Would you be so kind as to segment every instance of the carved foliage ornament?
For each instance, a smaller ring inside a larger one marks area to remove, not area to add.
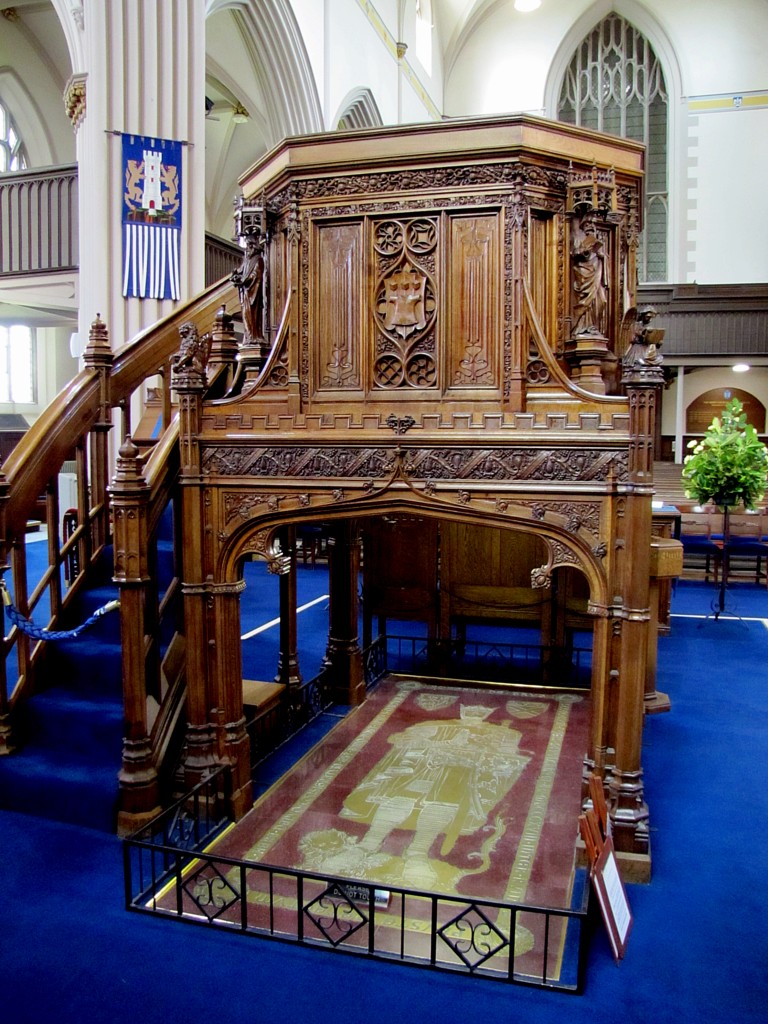
[[[567,184],[567,173],[559,168],[547,169],[514,161],[505,163],[403,170],[383,173],[377,172],[335,177],[322,177],[299,182],[295,194],[299,201],[363,194],[381,194],[433,188],[460,191],[470,185],[490,186],[501,185],[523,187],[527,185],[555,191],[564,196]],[[281,206],[288,201],[285,196],[277,195],[274,200],[276,206]]]
[[[515,497],[511,502],[504,499],[496,499],[495,508],[502,513],[509,511],[510,504],[517,508],[529,508],[532,519],[540,521],[544,519],[547,513],[553,513],[566,518],[568,531],[575,533],[582,528],[597,537],[599,530],[600,505],[595,502],[570,502],[554,501],[544,502],[538,501],[532,502]]]
[[[278,511],[281,502],[285,499],[286,495],[231,493],[224,496],[225,520],[228,524],[233,518],[238,518],[244,521],[248,521],[259,506],[266,505],[269,511]]]
[[[515,480],[560,481],[567,480],[604,481],[611,477],[621,480],[627,479],[627,453],[592,449],[555,449],[521,448],[510,449],[446,448],[408,449],[408,474],[422,480],[502,481]],[[389,475],[393,465],[393,452],[390,448],[273,446],[248,448],[213,446],[203,450],[203,471],[209,474],[266,478],[336,479],[347,478],[380,479]]]
[[[262,530],[253,535],[244,545],[243,553],[254,553],[265,559],[269,571],[274,574],[285,575],[290,571],[291,558],[282,551],[279,541],[272,531]]]
[[[565,566],[580,566],[581,562],[577,554],[568,546],[557,540],[546,538],[545,542],[549,551],[549,558],[546,565],[531,570],[531,584],[534,589],[539,589],[549,587],[551,583],[551,574],[554,568]]]

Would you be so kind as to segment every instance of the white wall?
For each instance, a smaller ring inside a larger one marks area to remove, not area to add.
[[[699,283],[756,283],[768,281],[768,202],[765,180],[765,169],[768,164],[768,90],[764,99],[766,107],[733,106],[692,114],[689,124],[689,175],[687,247],[688,251],[687,280]],[[768,87],[768,67],[765,81]]]
[[[385,124],[433,121],[442,109],[442,67],[439,53],[435,54],[431,76],[419,63],[415,56],[415,0],[407,0],[399,19],[399,0],[369,0],[360,4],[355,0],[292,0],[292,8],[299,24],[318,87],[326,129],[334,130],[349,95],[364,87],[370,90]],[[397,42],[405,42],[408,48],[402,65],[397,59]]]
[[[510,1],[479,4],[476,16],[469,21],[450,58],[445,89],[445,113],[454,116],[520,111],[551,114],[559,80],[576,44],[612,9],[635,24],[651,40],[664,68],[669,95],[671,205],[669,279],[676,282],[729,283],[768,281],[768,203],[762,177],[768,162],[768,67],[765,50],[768,33],[768,4],[763,0],[740,0],[735,4],[716,0],[595,0],[572,0],[568,3],[548,0],[536,12],[520,15]],[[733,106],[733,96],[744,96],[741,108]]]

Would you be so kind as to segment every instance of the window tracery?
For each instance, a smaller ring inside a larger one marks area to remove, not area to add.
[[[668,184],[668,147],[667,142],[668,96],[662,67],[648,40],[625,19],[613,13],[602,20],[578,46],[564,76],[557,108],[558,119],[564,122],[644,142],[647,154],[644,226],[637,257],[638,273],[641,282],[667,280]]]

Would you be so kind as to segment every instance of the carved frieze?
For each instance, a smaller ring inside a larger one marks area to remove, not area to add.
[[[430,189],[463,192],[470,186],[489,186],[500,185],[541,188],[565,194],[568,176],[563,170],[523,164],[517,161],[445,167],[403,169],[399,171],[375,172],[344,176],[320,177],[298,182],[297,196],[300,202],[347,195],[374,195]],[[280,205],[284,198],[277,194],[273,205]]]
[[[604,481],[610,478],[621,480],[627,479],[627,453],[597,449],[510,448],[502,449],[425,447],[406,450],[409,477],[420,480],[495,481]],[[276,446],[241,447],[217,445],[203,449],[203,471],[209,474],[245,477],[319,479],[326,478],[379,479],[390,475],[394,466],[395,453],[389,448],[367,448],[351,446],[320,447]]]

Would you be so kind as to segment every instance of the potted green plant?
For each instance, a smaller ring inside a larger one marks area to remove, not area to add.
[[[688,442],[692,452],[685,457],[682,473],[686,496],[695,499],[700,505],[715,504],[723,511],[723,568],[720,587],[719,612],[724,608],[724,593],[728,575],[728,554],[730,537],[729,514],[732,508],[742,506],[747,510],[754,509],[757,502],[764,496],[768,480],[768,448],[760,440],[754,427],[748,423],[741,400],[733,398],[724,409],[720,417],[715,417],[701,440]]]

